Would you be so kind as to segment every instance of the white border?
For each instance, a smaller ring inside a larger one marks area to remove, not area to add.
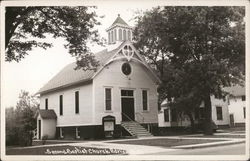
[[[249,99],[250,93],[250,85],[249,87],[250,77],[249,79],[250,72],[249,70],[250,66],[248,62],[250,62],[250,58],[247,53],[250,53],[249,46],[249,35],[250,31],[249,26],[249,0],[222,0],[218,1],[214,0],[156,0],[130,0],[124,1],[106,0],[105,2],[100,0],[73,0],[69,2],[68,0],[40,0],[39,2],[30,0],[24,1],[20,0],[18,1],[7,1],[1,2],[1,31],[6,31],[5,30],[4,21],[5,23],[4,8],[6,6],[23,6],[27,5],[36,6],[54,6],[52,5],[61,6],[94,5],[99,5],[104,3],[112,5],[114,3],[119,3],[119,5],[123,5],[125,3],[137,4],[141,5],[150,6],[157,4],[158,5],[169,5],[178,6],[182,5],[197,6],[246,6],[246,58],[245,60],[246,64],[246,97],[247,95],[246,103],[246,107],[249,107],[250,107]],[[162,155],[140,155],[118,156],[55,156],[41,156],[37,157],[33,156],[18,156],[20,155],[12,156],[7,156],[4,154],[5,150],[5,113],[4,109],[6,108],[2,107],[4,100],[1,99],[1,159],[6,160],[70,160],[109,160],[148,160],[201,160],[199,159],[206,160],[245,160],[249,159],[249,149],[250,151],[249,142],[249,128],[246,128],[246,155],[217,155],[219,156],[211,155],[196,155],[194,156],[190,155],[172,155],[168,156]],[[5,41],[5,33],[1,32],[1,61],[4,61],[4,55],[5,51],[4,47]],[[249,120],[250,109],[246,108],[246,115],[248,119],[246,119],[246,127],[249,127]],[[1,89],[1,97],[3,94],[2,87]],[[3,67],[1,62],[1,69],[5,68]],[[1,82],[3,79],[1,74],[1,76]]]

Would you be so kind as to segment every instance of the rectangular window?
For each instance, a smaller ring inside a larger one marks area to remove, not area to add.
[[[169,122],[169,109],[164,109],[164,120],[165,122]]]
[[[112,104],[112,102],[111,104],[112,100],[111,96],[112,92],[111,94],[111,88],[105,88],[105,108],[107,111],[111,110],[112,106],[111,108]]]
[[[245,99],[245,95],[242,96],[242,101],[245,101],[246,97]]]
[[[121,90],[121,96],[131,96],[132,98],[133,94],[133,90]]]
[[[143,109],[144,111],[148,110],[148,97],[147,90],[142,90],[142,99]]]
[[[177,113],[176,109],[171,109],[171,121],[176,122],[177,120]]]
[[[78,114],[79,112],[79,91],[76,91],[75,94],[75,113]]]
[[[222,107],[218,106],[216,107],[217,119],[218,120],[223,120],[222,109]]]
[[[243,112],[244,120],[246,117],[246,109],[247,108],[243,107]]]
[[[80,139],[80,127],[76,127],[76,138],[79,139]]]
[[[60,129],[60,138],[64,138],[63,128],[61,126]]]
[[[59,105],[60,111],[60,115],[63,115],[63,95],[60,95],[59,100]]]
[[[45,101],[45,109],[48,110],[48,98],[46,98]]]
[[[204,107],[200,107],[199,110],[199,118],[201,119],[205,118],[205,116]]]

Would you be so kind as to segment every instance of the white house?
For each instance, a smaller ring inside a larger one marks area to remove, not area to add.
[[[185,127],[190,126],[191,123],[188,116],[184,115],[178,116],[180,115],[177,115],[176,109],[172,109],[167,105],[167,101],[165,100],[162,104],[158,115],[159,121],[159,127]],[[215,98],[215,96],[211,96],[212,114],[212,119],[215,124],[219,127],[228,127],[229,125],[229,115],[227,97],[223,99]],[[198,122],[204,119],[204,103],[202,103],[199,109],[198,109],[193,113],[193,117],[196,124],[200,123]]]
[[[244,87],[237,85],[235,86],[224,89],[228,92],[229,92],[229,99],[228,106],[229,110],[230,126],[245,126],[246,116],[246,100],[245,87]]]
[[[147,131],[154,125],[158,125],[157,91],[157,87],[160,82],[159,78],[155,74],[149,66],[137,51],[131,42],[132,38],[132,29],[119,15],[114,22],[106,31],[108,32],[108,40],[109,44],[108,48],[95,54],[95,58],[99,61],[99,65],[97,71],[89,70],[74,70],[75,63],[70,64],[65,67],[46,84],[39,90],[40,98],[40,110],[37,116],[37,137],[40,139],[47,134],[49,138],[72,138],[83,139],[107,136],[114,136],[127,133],[138,136],[151,134]]]

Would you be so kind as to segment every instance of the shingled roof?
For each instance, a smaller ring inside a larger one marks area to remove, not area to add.
[[[119,24],[127,26],[129,25],[121,18],[119,14],[118,15],[118,16],[111,26],[113,26],[117,24]]]
[[[37,114],[37,117],[39,113],[40,114],[41,118],[46,119],[56,119],[57,117],[55,112],[53,112],[55,111],[51,109],[49,110],[40,109]]]
[[[40,94],[52,91],[53,90],[58,89],[76,84],[77,83],[82,83],[91,80],[95,73],[95,71],[91,70],[87,70],[85,71],[80,69],[78,70],[74,70],[75,66],[76,68],[76,63],[74,62],[75,63],[71,63],[66,66],[57,74],[36,93],[39,94]],[[99,64],[97,71],[112,57],[123,43],[116,48],[116,49],[109,51],[106,49],[99,52],[95,54],[95,57]]]

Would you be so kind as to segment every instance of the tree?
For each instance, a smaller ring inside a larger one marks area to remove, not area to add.
[[[40,42],[35,39],[45,39],[49,34],[54,38],[60,37],[65,38],[67,44],[63,45],[69,49],[69,53],[76,58],[76,62],[79,68],[88,69],[94,69],[98,64],[94,57],[87,46],[87,41],[95,42],[100,44],[102,43],[96,30],[93,29],[94,26],[100,24],[96,19],[97,16],[95,12],[90,10],[88,10],[94,7],[80,6],[82,7],[6,7],[6,11],[5,36],[5,42],[6,52],[5,61],[14,61],[18,62],[24,58],[29,53],[27,52],[31,50],[35,47],[40,47],[46,49],[52,46],[52,44],[46,42]],[[31,38],[37,38],[32,40]]]
[[[31,145],[32,143],[32,132],[36,127],[36,123],[35,114],[39,107],[39,104],[36,97],[34,96],[29,95],[29,93],[25,91],[21,91],[15,110],[14,108],[10,108],[6,109],[6,144],[9,145],[18,144],[24,146]]]
[[[173,97],[177,100],[186,96],[192,95],[204,101],[205,107],[205,134],[212,134],[211,121],[211,104],[210,95],[223,95],[222,88],[236,83],[240,83],[244,78],[245,68],[244,59],[245,61],[245,24],[244,19],[245,11],[245,7],[212,7],[199,6],[195,7],[158,7],[146,12],[142,15],[137,17],[137,24],[135,30],[135,45],[148,61],[152,63],[157,70],[163,82],[159,89],[160,98]],[[171,71],[165,69],[171,67]]]

